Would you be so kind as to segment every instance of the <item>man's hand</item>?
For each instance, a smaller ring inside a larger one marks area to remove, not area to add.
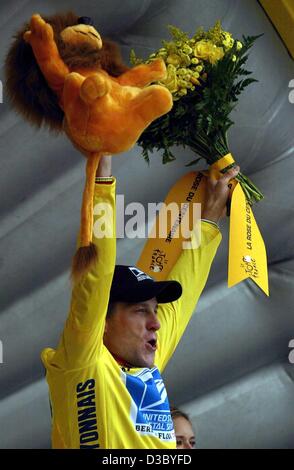
[[[110,155],[105,155],[100,158],[100,159],[97,171],[96,172],[96,177],[108,177],[112,176],[112,156]]]
[[[238,172],[240,171],[240,167],[236,166],[223,175],[219,180],[215,180],[208,176],[207,178],[206,195],[206,199],[202,211],[201,218],[210,220],[217,223],[218,221],[226,215],[226,203],[227,203],[230,190],[228,186],[229,181],[237,176]]]

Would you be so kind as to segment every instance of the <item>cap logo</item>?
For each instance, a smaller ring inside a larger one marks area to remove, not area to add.
[[[147,279],[152,280],[152,278],[142,271],[137,268],[133,267],[129,267],[129,269],[131,272],[136,278],[139,282]]]

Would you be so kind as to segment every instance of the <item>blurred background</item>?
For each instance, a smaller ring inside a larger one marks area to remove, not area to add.
[[[235,123],[229,135],[232,154],[242,169],[264,193],[265,199],[253,209],[267,247],[269,267],[270,298],[266,297],[249,279],[231,289],[227,288],[227,269],[228,221],[224,220],[221,225],[223,240],[212,268],[209,280],[190,324],[164,375],[171,402],[189,413],[195,429],[198,448],[245,449],[294,448],[294,365],[289,362],[289,341],[294,338],[294,223],[293,186],[294,168],[294,103],[293,60],[276,30],[258,0],[82,0],[12,0],[0,3],[1,81],[4,85],[3,63],[13,35],[35,12],[46,15],[71,9],[81,16],[92,16],[102,37],[109,36],[120,44],[126,64],[132,47],[139,56],[146,57],[161,45],[161,40],[169,37],[166,26],[172,23],[192,35],[199,26],[209,29],[219,18],[225,30],[232,32],[233,36],[264,34],[256,43],[249,58],[248,67],[259,82],[252,85],[243,93],[233,117]],[[50,415],[47,386],[40,358],[42,348],[56,346],[68,311],[70,296],[69,270],[79,224],[81,196],[84,184],[84,160],[64,136],[54,137],[45,130],[37,131],[11,110],[4,88],[0,108],[0,148],[1,154],[0,187],[0,335],[3,355],[0,367],[0,448],[50,448]],[[178,160],[162,166],[160,154],[154,153],[149,166],[144,162],[139,146],[126,153],[113,158],[113,173],[118,179],[118,194],[124,195],[126,204],[135,201],[143,203],[163,201],[170,187],[189,170],[184,165],[196,157],[182,148],[174,149]],[[117,263],[130,265],[136,262],[145,242],[140,239],[119,239]]]

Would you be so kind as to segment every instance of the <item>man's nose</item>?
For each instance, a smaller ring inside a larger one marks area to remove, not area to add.
[[[148,329],[156,331],[160,329],[160,323],[156,314],[151,314],[151,315],[148,322]]]

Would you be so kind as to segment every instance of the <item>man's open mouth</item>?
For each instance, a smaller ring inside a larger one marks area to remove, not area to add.
[[[153,351],[156,351],[157,346],[157,342],[156,339],[152,339],[147,342],[148,348],[149,348]]]

